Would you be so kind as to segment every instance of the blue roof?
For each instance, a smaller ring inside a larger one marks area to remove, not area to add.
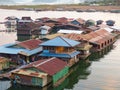
[[[27,54],[27,56],[30,56],[31,55],[39,52],[43,50],[42,49],[41,47],[31,50],[26,49],[22,48],[18,48],[12,47],[10,47],[16,44],[5,44],[7,45],[0,46],[0,53],[7,54],[17,54],[21,52],[23,52]]]
[[[69,47],[73,47],[79,44],[80,44],[80,42],[66,38],[59,36],[55,38],[47,41],[39,45],[46,46],[58,46]]]
[[[42,51],[42,47],[37,48],[32,50],[25,50],[21,52],[27,53],[25,54],[28,56],[38,53]],[[20,52],[19,52],[19,53],[23,54]]]
[[[40,54],[39,55],[39,56],[48,57],[53,57],[66,58],[71,58],[81,53],[78,51],[74,51],[76,52],[72,52],[71,54],[58,54],[54,53],[44,52]]]
[[[15,44],[5,44],[7,45],[0,46],[0,53],[9,54],[19,54],[17,53],[24,50],[25,49],[21,49],[10,47],[11,46]]]

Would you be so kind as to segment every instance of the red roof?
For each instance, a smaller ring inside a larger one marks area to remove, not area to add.
[[[88,41],[93,42],[100,43],[104,43],[104,42],[113,38],[115,37],[113,36],[107,31],[103,29],[101,29],[94,32],[92,32],[90,33],[85,35],[85,37]]]
[[[68,38],[74,40],[81,41],[79,40],[84,40],[84,36],[82,34],[78,34],[72,33],[71,34],[67,34],[63,36],[66,38]]]
[[[78,41],[82,40],[86,40],[90,42],[94,42],[99,44],[102,43],[106,42],[106,41],[111,39],[115,37],[111,35],[112,34],[107,31],[103,29],[101,29],[93,32],[91,32],[87,34],[82,35],[84,34],[73,34],[75,33],[65,35],[64,37],[74,40],[78,40]]]
[[[27,40],[19,43],[16,45],[18,45],[27,49],[30,49],[31,50],[39,47],[39,44],[43,42],[40,40],[30,39],[32,40]]]
[[[53,58],[42,60],[37,61],[30,64],[25,67],[26,68],[34,67],[52,76],[63,69],[66,65],[67,67],[67,63],[57,58],[53,57]]]

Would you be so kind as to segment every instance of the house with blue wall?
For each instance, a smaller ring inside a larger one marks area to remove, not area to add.
[[[23,60],[27,63],[34,61],[36,55],[40,53],[42,51],[42,47],[38,45],[43,42],[40,40],[30,39],[32,40],[28,40],[21,42],[16,43],[8,44],[1,46],[0,47],[0,56],[6,57],[12,59],[10,60],[16,63],[19,63],[17,62],[22,63],[23,65]],[[20,59],[20,62],[19,61]]]
[[[75,63],[79,61],[79,57],[77,56],[81,53],[80,52],[75,50],[76,46],[80,44],[80,42],[76,41],[66,38],[60,36],[56,37],[52,39],[42,43],[39,45],[43,47],[43,52],[40,54],[39,55],[40,58],[45,58],[56,57],[62,59],[62,60],[67,62],[69,66],[71,66],[75,64]]]

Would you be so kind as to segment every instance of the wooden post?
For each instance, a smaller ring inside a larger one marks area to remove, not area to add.
[[[26,62],[29,63],[30,61],[29,60],[29,56],[26,56]]]

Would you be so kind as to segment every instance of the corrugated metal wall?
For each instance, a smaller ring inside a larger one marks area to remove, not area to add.
[[[15,74],[16,77],[17,75],[20,79],[20,83],[24,85],[32,85],[31,81],[31,77],[23,75],[19,75]]]
[[[53,83],[54,83],[67,74],[68,72],[69,67],[66,66],[66,67],[59,72],[54,75],[53,78]]]
[[[35,86],[41,86],[42,88],[42,82],[43,82],[41,78],[33,77],[32,78],[32,85]]]

